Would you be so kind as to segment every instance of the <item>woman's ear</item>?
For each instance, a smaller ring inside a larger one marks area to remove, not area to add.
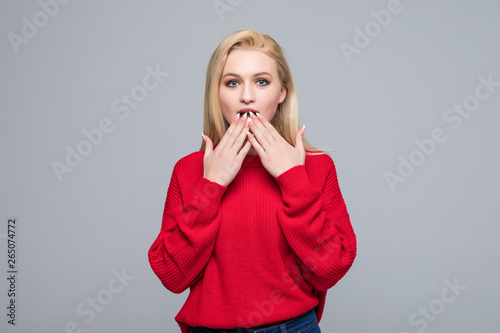
[[[286,98],[287,92],[287,88],[284,86],[282,86],[281,93],[280,92],[279,103],[277,104],[281,104],[284,100]]]

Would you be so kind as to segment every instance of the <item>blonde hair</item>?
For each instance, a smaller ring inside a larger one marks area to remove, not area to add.
[[[281,83],[287,90],[286,97],[283,102],[279,104],[271,123],[285,140],[295,147],[295,138],[296,134],[299,129],[298,116],[298,106],[295,88],[293,80],[289,66],[283,51],[276,41],[269,36],[254,30],[238,30],[227,37],[220,43],[211,56],[208,66],[206,76],[204,108],[204,116],[203,133],[209,136],[216,148],[229,126],[222,113],[219,97],[219,87],[223,69],[228,55],[231,51],[239,49],[246,49],[262,51],[274,60],[276,64],[278,73]],[[309,144],[306,139],[302,137],[304,149],[308,152],[328,153],[328,150],[315,147]],[[205,143],[203,139],[200,150],[205,151]]]

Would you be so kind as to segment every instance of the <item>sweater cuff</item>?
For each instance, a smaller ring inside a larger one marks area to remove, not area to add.
[[[277,177],[275,179],[280,187],[283,195],[294,195],[306,186],[310,185],[310,181],[306,172],[305,165],[297,165],[284,172]]]
[[[224,194],[227,189],[227,187],[211,181],[203,177],[202,177],[198,183],[194,193],[195,197],[201,201],[206,202],[209,206],[218,208]]]

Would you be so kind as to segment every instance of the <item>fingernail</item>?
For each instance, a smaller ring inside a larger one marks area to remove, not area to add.
[[[256,112],[256,114],[259,118],[263,118],[262,117],[260,114],[261,113]]]
[[[253,120],[249,117],[247,120],[247,123]]]
[[[248,135],[252,135],[251,134],[248,130],[247,133]]]
[[[201,132],[202,139],[204,140],[204,134],[205,133]]]
[[[240,113],[238,113],[237,116],[237,118],[240,118]]]
[[[303,129],[305,129],[305,123],[302,128]]]

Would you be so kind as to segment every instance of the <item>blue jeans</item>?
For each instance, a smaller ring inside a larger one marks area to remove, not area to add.
[[[297,317],[278,325],[256,329],[241,328],[223,329],[213,329],[200,326],[190,328],[190,333],[321,333],[316,316],[315,308],[314,308]]]

